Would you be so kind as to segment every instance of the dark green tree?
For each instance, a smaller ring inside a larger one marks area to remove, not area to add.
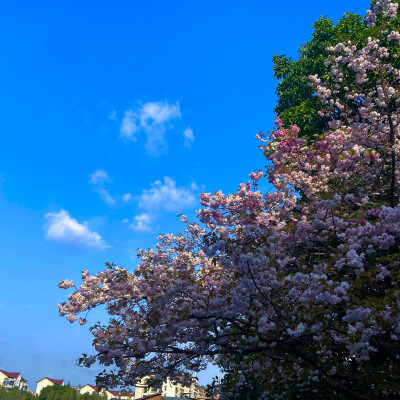
[[[329,54],[327,47],[332,46],[338,43],[350,41],[359,48],[371,37],[379,37],[382,26],[378,20],[375,27],[369,28],[363,17],[348,11],[336,24],[325,16],[318,19],[313,25],[314,31],[310,40],[300,47],[298,59],[294,60],[286,55],[273,55],[273,69],[275,78],[279,80],[276,91],[278,97],[276,106],[274,110],[283,123],[283,126],[287,128],[295,124],[300,128],[300,134],[311,139],[325,131],[328,127],[328,122],[339,117],[333,113],[329,116],[317,114],[323,107],[319,99],[314,95],[315,89],[310,87],[308,76],[318,74],[322,84],[332,81],[331,69],[326,64]],[[400,16],[398,16],[384,28],[389,31],[400,29]],[[375,87],[378,77],[370,75],[369,77],[371,87]],[[400,57],[392,66],[399,68],[400,64]],[[357,109],[358,105],[355,101],[354,104],[349,104],[353,109]],[[371,2],[371,10],[377,1],[375,0]]]
[[[106,400],[107,398],[105,394],[97,393],[98,392],[95,392],[91,393],[85,393],[83,394],[78,396],[77,400]]]
[[[30,392],[24,391],[22,391],[17,388],[13,388],[7,391],[1,386],[0,387],[0,400],[32,400],[36,397]]]
[[[59,386],[56,385],[52,386],[48,386],[42,390],[39,396],[39,400],[106,400],[107,398],[105,394],[95,392],[90,394],[91,393],[85,393],[81,395],[76,392],[73,388],[68,385],[64,386]],[[38,398],[29,391],[21,391],[17,388],[13,388],[7,391],[0,385],[0,400],[33,400]]]
[[[298,61],[284,55],[273,55],[273,67],[274,75],[279,81],[276,91],[278,97],[277,104],[274,110],[282,120],[284,127],[288,127],[295,124],[299,126],[301,134],[311,138],[327,129],[330,118],[318,116],[318,112],[321,108],[321,104],[314,94],[314,89],[309,86],[308,76],[318,74],[323,82],[329,79],[330,68],[325,65],[328,57],[327,47],[342,41],[350,40],[354,43],[361,43],[367,34],[363,18],[358,15],[348,12],[336,25],[326,17],[319,18],[313,25],[314,31],[310,40],[300,47]]]
[[[25,400],[25,394],[17,388],[13,388],[7,391],[2,387],[0,387],[0,400]]]
[[[50,386],[46,387],[41,391],[39,396],[39,400],[77,400],[78,396],[78,393],[72,388],[68,386],[64,386],[52,385],[54,386]]]

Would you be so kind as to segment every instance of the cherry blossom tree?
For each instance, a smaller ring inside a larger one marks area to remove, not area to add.
[[[323,84],[318,76],[310,76],[309,80],[323,106],[320,113],[330,117],[329,129],[313,141],[301,136],[296,125],[286,130],[279,119],[270,135],[259,134],[260,146],[268,161],[266,171],[251,172],[249,182],[241,184],[236,193],[226,195],[221,192],[201,194],[200,224],[182,219],[186,229],[179,235],[160,235],[155,249],[139,250],[138,255],[141,261],[133,273],[112,264],[99,274],[82,271],[82,284],[76,287],[72,281],[64,280],[59,287],[66,289],[75,287],[67,301],[59,305],[60,315],[85,325],[87,312],[104,304],[110,317],[108,323],[92,325],[94,353],[82,356],[81,363],[89,368],[94,363],[115,367],[98,375],[98,384],[109,387],[134,384],[139,377],[152,375],[155,381],[167,375],[177,377],[190,371],[201,371],[211,361],[227,372],[222,398],[233,398],[250,385],[258,394],[258,398],[279,399],[315,398],[334,399],[400,399],[400,249],[399,175],[400,171],[400,70],[395,66],[400,42],[400,32],[386,29],[397,14],[398,2],[378,0],[365,18],[372,35],[363,45],[357,46],[348,41],[328,48],[332,79]],[[259,183],[266,176],[273,188],[265,194],[259,190]]]

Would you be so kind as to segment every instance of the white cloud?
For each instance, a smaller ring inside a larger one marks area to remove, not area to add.
[[[126,111],[120,129],[120,136],[129,138],[135,141],[137,140],[136,133],[143,130],[147,136],[147,140],[144,147],[150,156],[157,157],[167,149],[167,144],[164,138],[164,134],[168,127],[167,123],[174,119],[181,117],[179,103],[170,105],[167,101],[162,102],[147,102],[135,110],[130,109]]]
[[[188,127],[184,130],[183,135],[185,138],[185,145],[186,147],[190,147],[191,144],[194,140],[194,135],[193,130],[189,127]]]
[[[135,141],[138,139],[133,135],[139,130],[139,128],[136,124],[137,114],[132,110],[127,110],[123,119],[120,129],[120,133],[122,137],[127,137]]]
[[[195,206],[198,189],[196,183],[192,183],[189,187],[178,187],[174,178],[164,177],[164,183],[159,180],[152,183],[150,189],[144,189],[141,195],[137,197],[138,201],[138,205],[142,212],[135,216],[129,225],[129,227],[137,232],[145,233],[152,232],[157,228],[153,226],[154,222],[160,220],[160,211],[175,212],[183,212],[184,209]],[[122,223],[127,223],[127,220],[123,220]],[[130,195],[128,199],[134,199]]]
[[[123,202],[129,202],[133,200],[133,198],[131,194],[132,193],[125,193],[122,197]]]
[[[89,175],[90,179],[89,182],[95,186],[93,190],[97,192],[101,197],[104,202],[109,205],[113,205],[115,204],[115,200],[110,194],[106,188],[104,187],[107,182],[111,182],[111,180],[107,173],[103,170],[99,169],[100,170],[96,170],[93,174]]]
[[[194,192],[199,191],[199,188],[195,182],[192,182],[190,185],[191,190]],[[202,191],[204,191],[203,189]]]
[[[148,102],[143,105],[141,109],[140,120],[140,124],[145,127],[153,124],[157,124],[161,125],[172,119],[181,117],[179,103],[169,105],[167,101],[163,102]]]
[[[107,182],[111,182],[111,180],[108,175],[104,170],[98,169],[93,174],[89,175],[90,179],[89,182],[94,185],[101,185]]]
[[[152,232],[151,224],[152,220],[153,219],[151,215],[147,213],[143,213],[134,217],[133,222],[128,226],[137,232],[145,233]]]
[[[94,189],[94,190],[99,193],[104,202],[109,205],[113,205],[115,204],[115,200],[104,187],[98,187]]]
[[[48,221],[46,228],[46,238],[51,241],[57,242],[73,248],[92,249],[102,250],[109,247],[97,232],[93,232],[89,229],[86,220],[82,224],[70,216],[68,212],[64,210],[60,210],[59,212],[52,213],[48,213],[44,216]]]
[[[163,184],[160,180],[158,180],[151,184],[152,188],[147,190],[143,190],[139,200],[139,206],[143,208],[151,210],[156,209],[162,209],[173,212],[180,212],[184,209],[195,205],[196,198],[192,188],[177,187],[174,179],[165,176]]]

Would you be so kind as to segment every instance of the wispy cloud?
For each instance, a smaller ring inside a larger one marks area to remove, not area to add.
[[[94,173],[89,175],[90,179],[89,182],[94,185],[101,185],[107,182],[111,182],[111,180],[107,173],[103,170],[99,169],[94,172]]]
[[[94,173],[89,175],[90,179],[89,181],[93,186],[94,184],[94,188],[93,190],[97,192],[106,204],[111,205],[115,204],[115,199],[113,198],[105,187],[105,184],[111,182],[111,180],[109,176],[104,170],[99,169],[94,172]]]
[[[163,209],[172,212],[179,212],[188,207],[194,206],[196,198],[193,192],[192,188],[178,187],[175,180],[173,178],[165,177],[163,184],[159,179],[151,184],[151,189],[146,189],[142,191],[139,202],[139,206],[149,210],[156,209]]]
[[[157,157],[167,149],[167,144],[164,137],[165,131],[170,127],[169,123],[174,119],[180,118],[181,116],[179,103],[174,104],[170,104],[166,101],[162,102],[148,102],[135,109],[126,110],[120,129],[120,133],[122,137],[130,138],[135,141],[137,140],[136,132],[144,131],[147,136],[147,140],[144,147],[150,156]]]
[[[131,193],[125,193],[122,197],[122,201],[128,203],[132,201],[133,199],[133,197]]]
[[[109,205],[113,205],[115,204],[115,200],[104,187],[96,187],[94,190],[98,193],[104,202]]]
[[[183,135],[185,138],[185,145],[186,147],[190,147],[192,142],[194,141],[194,135],[193,130],[189,127],[188,127],[184,130]]]
[[[62,244],[70,248],[103,250],[108,247],[100,235],[96,232],[90,230],[86,221],[80,223],[69,215],[68,211],[62,209],[58,212],[48,213],[44,216],[48,221],[45,227],[46,233],[46,237],[48,240]]]
[[[153,231],[152,224],[159,219],[158,215],[161,211],[174,212],[178,213],[183,211],[188,208],[195,206],[196,202],[198,187],[194,182],[188,187],[177,186],[176,182],[173,178],[165,177],[163,182],[159,180],[152,183],[150,189],[144,189],[138,199],[139,208],[144,211],[136,216],[135,216],[129,227],[136,231],[144,233]]]
[[[147,213],[143,213],[138,215],[133,218],[133,222],[129,225],[129,227],[137,232],[144,233],[148,233],[153,231],[151,224],[153,220],[152,216]]]
[[[120,129],[120,134],[122,137],[126,137],[131,139],[131,140],[135,141],[138,139],[133,135],[140,129],[137,125],[138,114],[132,110],[126,110],[125,113]]]

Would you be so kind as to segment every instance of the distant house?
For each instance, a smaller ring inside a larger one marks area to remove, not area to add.
[[[22,377],[20,373],[21,372],[10,372],[2,370],[0,370],[0,385],[3,386],[5,390],[9,390],[13,388],[18,388],[19,390],[26,391],[28,388],[28,384],[27,380]]]
[[[98,386],[91,385],[89,384],[85,384],[87,385],[82,386],[79,391],[79,395],[80,393],[81,395],[87,393],[91,394],[95,392],[99,393],[100,389]]]
[[[103,395],[103,393],[107,396],[107,400],[118,399],[119,399],[121,394],[120,391],[114,390],[108,390],[108,389],[101,392]]]
[[[38,381],[37,382],[37,386],[35,394],[38,395],[39,395],[42,390],[46,387],[56,385],[60,386],[64,386],[64,380],[62,379],[54,379],[46,377]]]
[[[128,393],[122,392],[115,390],[111,390],[105,389],[107,390],[100,389],[100,387],[88,384],[81,387],[79,392],[81,395],[87,393],[91,394],[96,392],[102,395],[106,395],[107,400],[134,400],[134,393]]]
[[[28,381],[24,378],[21,376],[20,390],[24,391],[28,391]]]
[[[176,399],[180,398],[191,399],[196,399],[197,397],[204,396],[204,390],[198,385],[197,378],[193,377],[187,380],[183,378],[179,379],[178,382],[173,381],[168,377],[161,383],[156,386],[149,386],[148,383],[149,377],[145,377],[136,384],[134,400],[143,399],[149,399],[153,400],[152,396],[157,395],[161,396],[160,399],[167,399],[171,398]],[[156,397],[154,400],[158,400]]]

